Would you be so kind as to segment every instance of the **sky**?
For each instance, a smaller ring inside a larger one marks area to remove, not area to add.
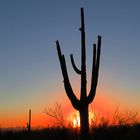
[[[97,42],[97,36],[102,35],[102,48],[100,69],[98,86],[95,98],[93,102],[93,107],[101,112],[112,110],[117,107],[135,110],[140,112],[140,105],[139,101],[140,97],[140,60],[140,7],[139,9],[140,1],[138,0],[107,0],[103,1],[99,0],[58,0],[8,0],[0,0],[0,127],[26,126],[26,123],[28,119],[28,110],[32,108],[32,124],[35,126],[40,126],[47,125],[48,119],[47,115],[43,113],[44,109],[51,107],[57,102],[63,106],[64,112],[68,114],[73,110],[64,90],[63,83],[63,79],[57,54],[55,41],[59,39],[62,52],[65,54],[67,66],[71,84],[77,96],[79,96],[80,82],[79,78],[73,69],[71,64],[69,55],[73,52],[76,64],[80,67],[81,62],[80,61],[80,34],[79,30],[80,24],[80,8],[83,7],[85,14],[86,38],[87,60],[88,91],[90,89],[90,82],[92,63],[92,44]]]

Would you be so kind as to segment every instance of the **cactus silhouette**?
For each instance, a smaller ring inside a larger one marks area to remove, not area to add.
[[[29,111],[29,119],[27,123],[27,128],[29,133],[31,130],[31,108]]]
[[[99,66],[100,62],[101,44],[101,36],[98,36],[98,40],[97,45],[95,44],[93,44],[93,58],[92,71],[91,84],[91,88],[89,93],[87,96],[87,88],[86,69],[86,52],[85,37],[85,33],[84,14],[84,10],[85,9],[81,8],[81,26],[79,30],[81,31],[81,69],[78,69],[76,65],[75,64],[73,54],[70,55],[72,65],[77,74],[79,74],[81,77],[81,90],[80,99],[77,98],[74,93],[71,86],[68,75],[67,70],[65,59],[65,57],[61,52],[59,41],[57,39],[56,43],[58,55],[61,67],[62,73],[64,80],[64,85],[66,93],[72,104],[75,109],[79,111],[80,117],[80,138],[81,140],[85,140],[89,138],[89,120],[88,107],[89,105],[93,100],[95,96],[97,83],[98,81]]]

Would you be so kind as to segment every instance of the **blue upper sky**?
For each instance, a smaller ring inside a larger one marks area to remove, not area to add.
[[[12,109],[14,111],[16,110],[18,105],[20,104],[21,108],[42,105],[41,107],[45,106],[48,102],[56,102],[64,93],[62,79],[61,71],[55,45],[56,40],[60,41],[62,51],[66,56],[67,65],[69,69],[69,74],[73,82],[77,83],[73,80],[75,75],[77,77],[72,69],[69,58],[69,54],[73,53],[76,60],[76,64],[80,66],[80,34],[79,30],[80,24],[80,8],[84,6],[85,14],[86,32],[88,76],[90,79],[92,59],[92,44],[96,42],[98,34],[99,34],[103,37],[100,72],[99,85],[105,92],[100,94],[111,98],[120,104],[125,102],[137,109],[140,97],[140,49],[140,0],[88,0],[28,0],[0,0],[0,113],[4,112],[4,107],[7,112]],[[25,101],[27,106],[25,107]]]

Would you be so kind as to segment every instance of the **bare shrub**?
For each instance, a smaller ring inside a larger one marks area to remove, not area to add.
[[[118,107],[117,107],[114,113],[113,114],[113,122],[111,122],[115,125],[129,125],[133,124],[138,123],[138,112],[137,112],[133,110],[128,110],[124,112],[121,112]]]
[[[129,110],[131,109],[124,111],[122,111],[117,107],[113,113],[108,113],[108,115],[104,116],[100,113],[95,112],[92,107],[92,111],[93,111],[95,117],[93,118],[95,119],[91,120],[91,125],[89,126],[93,128],[96,127],[104,127],[118,125],[133,125],[139,123],[139,116],[138,112],[134,110]]]
[[[55,124],[58,126],[65,128],[66,126],[64,116],[64,114],[62,110],[61,104],[55,103],[54,107],[52,108],[45,108],[44,112],[42,112],[49,116],[53,118],[55,120]]]

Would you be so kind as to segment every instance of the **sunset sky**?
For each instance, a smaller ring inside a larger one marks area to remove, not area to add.
[[[59,39],[61,46],[61,50],[65,55],[71,84],[77,96],[79,96],[80,82],[79,76],[74,71],[71,64],[69,55],[73,53],[75,58],[76,64],[80,67],[81,62],[80,57],[80,34],[79,30],[80,24],[80,8],[84,6],[86,30],[87,67],[88,83],[88,89],[90,89],[90,82],[92,62],[92,44],[96,43],[98,34],[102,36],[102,46],[101,61],[97,93],[94,101],[93,102],[93,108],[101,112],[107,112],[117,107],[135,110],[140,112],[140,0],[91,0],[35,0],[0,0],[0,127],[26,126],[26,124],[28,117],[28,110],[32,108],[32,122],[33,126],[46,126],[49,118],[43,112],[45,108],[52,107],[57,102],[61,104],[65,114],[69,114],[75,109],[72,109],[70,102],[65,93],[63,85],[63,79],[57,54],[55,41]]]

